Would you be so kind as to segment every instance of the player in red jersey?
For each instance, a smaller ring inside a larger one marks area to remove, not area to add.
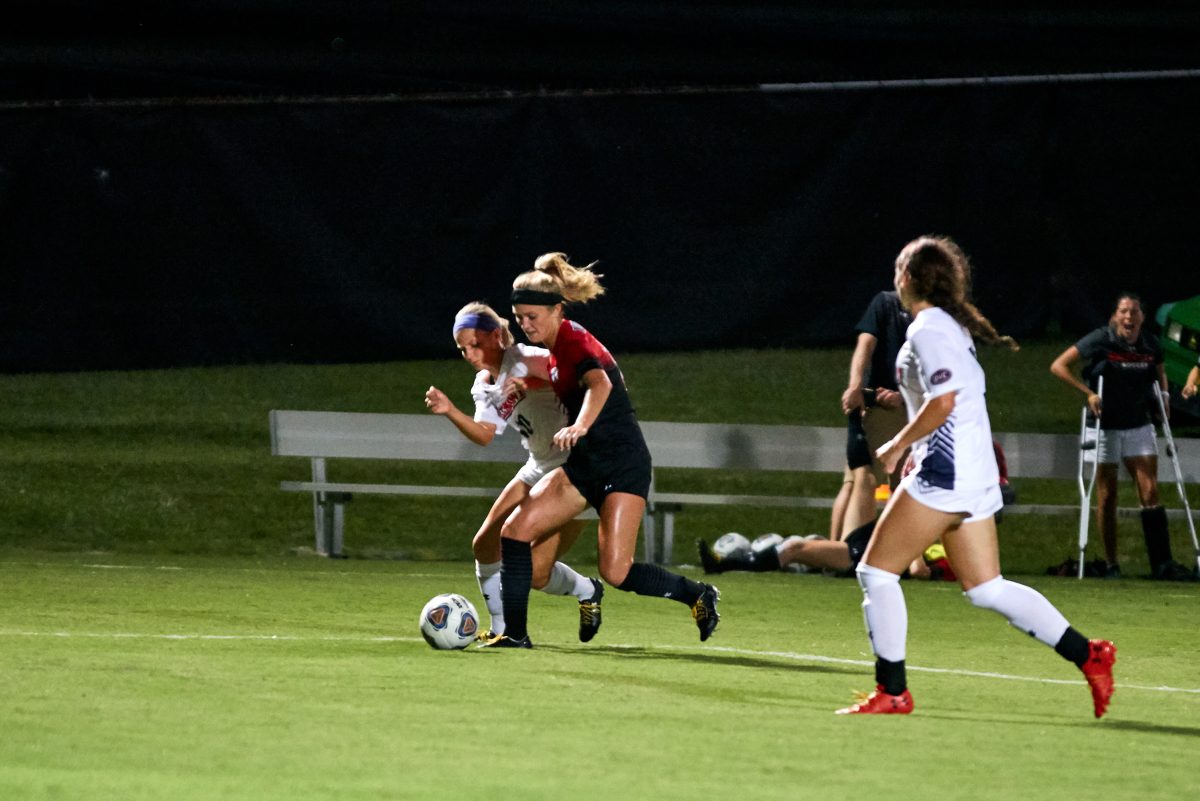
[[[516,277],[512,298],[514,316],[530,342],[550,349],[549,372],[553,388],[567,410],[568,424],[555,434],[554,443],[571,452],[565,464],[544,476],[531,491],[529,498],[508,519],[502,529],[502,593],[507,634],[488,647],[532,647],[526,628],[531,569],[531,546],[592,505],[599,514],[598,555],[601,578],[620,590],[675,600],[690,606],[702,641],[709,638],[719,621],[717,588],[670,572],[658,565],[635,561],[637,539],[651,481],[651,457],[636,418],[622,374],[610,352],[583,327],[563,316],[566,303],[587,303],[605,291],[590,266],[581,268],[571,265],[563,253],[549,253],[537,258],[533,270]]]

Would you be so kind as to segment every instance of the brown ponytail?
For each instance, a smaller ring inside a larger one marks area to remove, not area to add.
[[[909,274],[909,289],[914,296],[944,310],[963,326],[976,338],[990,344],[1003,344],[1015,351],[1020,349],[1014,338],[999,334],[993,325],[970,300],[971,278],[971,264],[964,251],[951,238],[942,236],[923,236],[907,244],[897,258],[897,267]]]

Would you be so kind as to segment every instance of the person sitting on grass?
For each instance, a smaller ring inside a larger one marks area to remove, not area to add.
[[[706,574],[717,574],[732,571],[764,572],[786,570],[795,565],[828,572],[841,577],[852,577],[876,527],[876,520],[871,520],[851,532],[841,540],[831,540],[817,535],[788,537],[778,544],[724,557],[719,556],[703,538],[696,541],[701,566]],[[922,558],[913,560],[906,574],[912,578],[955,581],[956,577],[945,558],[944,548],[939,545],[930,547]]]
[[[697,540],[699,557],[705,573],[720,573],[728,571],[763,572],[788,569],[794,565],[817,569],[845,577],[852,577],[875,529],[876,520],[871,520],[855,529],[840,540],[827,540],[816,535],[792,536],[773,546],[730,557],[721,557],[702,539]],[[958,580],[946,557],[944,546],[939,543],[927,548],[921,558],[912,560],[906,574],[912,578],[954,581]],[[1015,503],[1016,495],[1008,479],[1007,463],[1002,447],[993,439],[993,450],[996,457],[1002,498],[1005,505]],[[906,476],[913,466],[910,459],[902,472]],[[996,520],[1000,521],[1001,513],[997,511]]]

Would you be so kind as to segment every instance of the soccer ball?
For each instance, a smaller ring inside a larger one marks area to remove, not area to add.
[[[751,550],[756,554],[761,553],[780,544],[784,541],[782,536],[777,533],[767,533],[756,538],[751,544]]]
[[[432,648],[440,650],[452,650],[465,648],[474,641],[478,630],[478,615],[472,603],[462,595],[451,593],[434,596],[420,612],[419,625],[422,636]]]
[[[747,557],[750,553],[751,545],[750,541],[740,533],[731,532],[723,535],[714,542],[712,548],[713,553],[718,559],[741,558]]]

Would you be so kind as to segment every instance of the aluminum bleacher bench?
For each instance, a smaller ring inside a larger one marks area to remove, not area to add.
[[[270,412],[272,455],[311,459],[311,480],[280,482],[283,491],[312,493],[316,551],[333,556],[343,555],[346,504],[355,494],[481,497],[497,497],[500,487],[349,483],[332,480],[328,459],[366,459],[492,462],[522,463],[527,456],[516,434],[497,437],[488,448],[470,443],[442,419],[432,415],[384,414],[275,410]],[[840,429],[786,426],[643,422],[642,426],[656,467],[770,470],[841,471],[844,458],[844,434]],[[644,557],[649,561],[671,560],[675,513],[685,505],[736,505],[790,507],[830,507],[831,499],[788,496],[660,493],[652,486],[645,519]]]
[[[489,447],[474,446],[437,415],[423,415],[276,410],[269,412],[272,455],[310,458],[311,480],[280,482],[283,491],[312,493],[316,552],[332,556],[343,555],[346,504],[354,494],[497,497],[501,487],[352,483],[332,481],[327,459],[374,459],[512,463],[514,470],[527,456],[515,432],[496,438]],[[844,428],[776,425],[645,422],[640,423],[656,468],[679,468],[780,471],[842,472],[845,458]],[[772,495],[750,495],[659,492],[652,482],[644,523],[644,556],[647,561],[672,562],[675,514],[690,505],[708,505],[799,508],[831,508],[833,499]],[[1075,436],[1014,433],[995,434],[1006,454],[1010,478],[1023,477],[1075,478],[1079,444]],[[1186,481],[1195,482],[1200,471],[1200,441],[1177,441]],[[1008,514],[1079,514],[1077,505],[1016,505],[1005,508]],[[1160,459],[1160,469],[1170,470],[1168,460]],[[1121,509],[1123,515],[1137,514],[1137,510]],[[1168,510],[1173,517],[1183,510]]]

